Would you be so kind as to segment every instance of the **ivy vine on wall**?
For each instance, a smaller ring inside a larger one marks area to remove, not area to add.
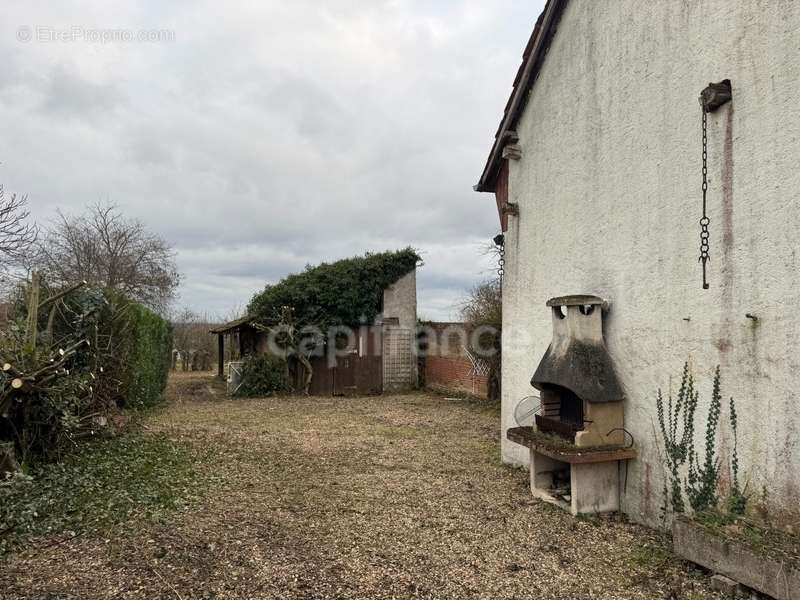
[[[665,398],[659,388],[656,398],[657,418],[664,451],[663,457],[667,474],[664,486],[664,512],[686,513],[686,500],[693,512],[701,512],[718,508],[721,461],[716,452],[722,402],[720,367],[716,367],[706,422],[701,455],[695,445],[696,421],[699,396],[688,362],[684,364],[679,391],[674,399],[671,393]],[[728,508],[731,513],[742,514],[746,503],[744,494],[739,485],[739,464],[737,452],[737,416],[734,400],[731,396],[729,403],[729,417],[733,441],[733,446],[730,464],[732,479]]]
[[[275,284],[267,285],[263,291],[255,295],[248,306],[248,313],[266,324],[280,321],[283,307],[291,307],[295,324],[299,326],[312,325],[324,330],[337,326],[355,326],[365,323],[372,323],[381,310],[383,290],[413,270],[422,261],[416,250],[410,247],[402,250],[367,254],[330,263],[323,263],[317,266],[308,266],[303,272],[290,275]]]

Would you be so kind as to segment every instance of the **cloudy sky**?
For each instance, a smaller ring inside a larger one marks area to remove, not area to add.
[[[184,278],[179,303],[223,317],[247,303],[254,291],[307,264],[363,253],[412,245],[421,251],[426,265],[419,272],[420,315],[435,319],[455,318],[459,301],[471,286],[489,276],[491,261],[481,250],[499,229],[492,196],[473,193],[525,45],[543,0],[488,2],[484,0],[269,0],[261,2],[57,0],[38,2],[4,0],[0,40],[0,179],[7,190],[27,194],[37,221],[47,222],[58,208],[73,213],[98,200],[113,202],[166,238],[175,248]]]

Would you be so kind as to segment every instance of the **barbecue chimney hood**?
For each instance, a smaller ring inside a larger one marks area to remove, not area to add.
[[[532,385],[541,391],[541,411],[535,418],[538,431],[560,436],[580,447],[621,444],[623,440],[623,403],[624,395],[603,339],[602,324],[603,313],[609,306],[601,297],[587,295],[573,295],[553,298],[546,303],[552,312],[553,339],[531,380]]]
[[[585,295],[573,295],[553,298],[546,303],[552,309],[553,339],[531,380],[531,385],[540,390],[545,390],[552,385],[568,389],[582,400],[589,403],[622,402],[624,396],[603,339],[602,326],[602,312],[608,308],[607,302],[597,296]]]

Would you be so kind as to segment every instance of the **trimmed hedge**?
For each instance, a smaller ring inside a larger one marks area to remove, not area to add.
[[[170,365],[172,345],[172,328],[170,323],[142,305],[131,302],[127,308],[127,317],[130,336],[130,343],[126,366],[124,393],[122,400],[123,406],[136,408],[153,406],[161,400],[167,381]]]

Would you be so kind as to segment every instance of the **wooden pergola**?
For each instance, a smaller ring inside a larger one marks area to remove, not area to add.
[[[252,323],[254,319],[250,316],[246,316],[241,318],[231,321],[211,330],[210,333],[218,336],[218,378],[224,378],[225,350],[225,335],[230,336],[239,334],[244,330],[250,330],[254,329]],[[239,351],[241,355],[243,352],[241,335],[239,335]]]

